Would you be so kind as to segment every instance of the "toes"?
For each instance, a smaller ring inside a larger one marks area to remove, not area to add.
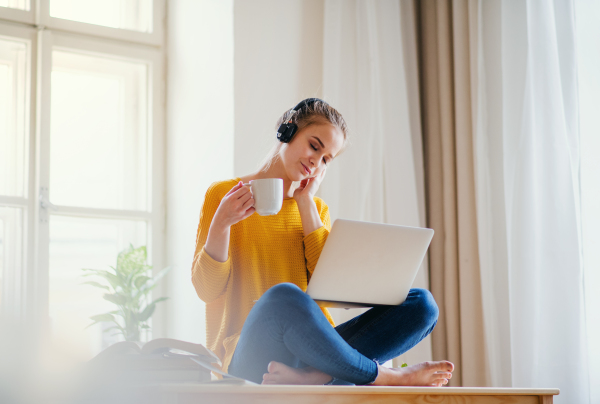
[[[447,361],[440,361],[438,362],[428,362],[429,366],[431,366],[434,370],[444,372],[451,372],[454,370],[454,366],[451,362]]]
[[[277,383],[271,381],[267,381],[263,380],[261,384],[264,385],[273,385]]]
[[[452,373],[448,372],[443,372],[439,371],[434,373],[434,377],[438,378],[451,379],[452,377]]]
[[[277,376],[271,373],[266,373],[264,374],[263,375],[263,381],[266,382],[271,382],[276,380],[277,378]]]

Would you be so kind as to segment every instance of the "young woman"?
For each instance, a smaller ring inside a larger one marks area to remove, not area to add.
[[[192,282],[200,298],[206,302],[207,345],[221,358],[224,370],[236,376],[259,383],[272,384],[350,384],[442,386],[452,377],[453,364],[447,361],[423,363],[403,368],[387,368],[379,365],[409,350],[430,333],[437,322],[438,308],[430,293],[423,289],[411,289],[406,301],[398,306],[375,307],[336,328],[327,309],[322,309],[304,293],[331,228],[328,206],[315,194],[325,175],[327,166],[340,154],[347,142],[347,126],[340,113],[320,99],[306,99],[281,117],[276,127],[286,135],[292,135],[291,140],[277,134],[279,141],[258,171],[240,178],[213,183],[207,191],[201,212],[192,271]],[[272,216],[260,216],[254,213],[252,193],[243,183],[262,178],[282,178],[284,185],[284,199],[280,213]]]

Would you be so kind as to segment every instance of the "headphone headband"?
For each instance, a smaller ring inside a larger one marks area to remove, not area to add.
[[[293,109],[293,110],[298,111],[306,106],[313,104],[318,101],[322,102],[326,104],[326,102],[318,98],[308,98],[304,100],[303,100],[296,105]]]
[[[284,143],[289,143],[294,135],[298,128],[296,124],[292,123],[291,120],[292,116],[297,113],[302,109],[318,101],[328,105],[326,102],[318,98],[307,98],[296,105],[290,112],[291,112],[281,125],[277,131],[277,136],[278,140]]]

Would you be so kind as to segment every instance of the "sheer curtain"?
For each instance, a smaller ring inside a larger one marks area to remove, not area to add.
[[[350,128],[351,146],[329,167],[319,194],[328,203],[333,220],[340,218],[424,227],[425,219],[422,150],[419,111],[416,51],[413,20],[401,24],[401,5],[399,0],[368,1],[350,0],[327,0],[325,4],[323,92],[324,98],[343,114]],[[431,344],[429,337],[401,358],[411,364],[431,359]],[[415,286],[428,288],[427,272],[425,264],[418,274]],[[333,312],[336,322],[344,321],[358,313],[354,310]],[[412,14],[412,4],[405,4],[407,16]]]
[[[479,0],[427,1],[325,1],[324,94],[345,115],[352,131],[353,146],[331,167],[321,189],[336,217],[424,226],[422,158],[423,150],[419,136],[423,135],[428,170],[437,153],[442,168],[437,195],[428,188],[428,217],[433,206],[444,210],[442,235],[447,241],[440,262],[453,264],[441,270],[441,275],[450,277],[439,305],[453,311],[440,343],[451,347],[468,371],[460,373],[468,385],[489,383],[487,377],[477,379],[474,373],[488,374],[492,387],[560,387],[559,403],[590,403],[584,311],[580,176],[580,154],[574,9],[572,0],[526,1]],[[470,259],[458,260],[465,238],[460,225],[476,238],[476,266]],[[474,182],[476,229],[469,228],[464,201],[469,202],[469,181]],[[467,305],[477,303],[477,295],[481,299],[484,332],[479,335]],[[419,95],[411,86],[415,81],[413,44],[422,56]],[[418,38],[411,37],[410,21],[420,23]],[[467,137],[472,137],[473,170],[468,170],[470,147]],[[473,353],[482,343],[486,347],[482,355]],[[416,113],[424,122],[423,132],[414,117]],[[471,281],[480,276],[480,292]],[[414,106],[423,99],[423,112]],[[436,149],[428,149],[434,140]]]
[[[574,13],[572,1],[512,1],[479,1],[477,123],[475,133],[479,240],[485,317],[493,384],[517,387],[559,387],[562,391],[556,402],[573,403],[589,403],[589,383],[587,371],[583,310],[579,175],[580,151],[578,124]]]
[[[600,247],[600,187],[600,113],[600,76],[600,26],[598,22],[600,15],[600,3],[596,0],[575,0],[577,33],[577,48],[578,82],[580,113],[581,153],[582,222],[584,279],[586,306],[586,322],[589,358],[590,381],[600,381],[600,308]],[[590,402],[600,404],[600,384],[590,382]]]

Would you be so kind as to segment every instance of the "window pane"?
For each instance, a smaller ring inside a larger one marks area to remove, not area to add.
[[[102,314],[116,309],[116,305],[103,299],[104,290],[94,286],[81,283],[88,281],[97,281],[102,284],[107,283],[95,276],[81,277],[85,273],[82,268],[110,270],[110,266],[116,267],[117,254],[132,243],[135,248],[147,244],[147,227],[145,222],[131,221],[91,219],[50,216],[49,295],[49,311],[52,334],[62,344],[69,346],[69,351],[77,360],[84,361],[92,357],[111,344],[123,339],[122,336],[111,336],[117,330],[103,331],[115,324],[111,322],[103,322],[85,329],[91,323],[90,316]],[[143,335],[141,340],[147,340],[148,335]]]
[[[19,196],[25,196],[26,189],[25,182],[27,158],[26,153],[27,138],[26,134],[28,130],[26,112],[28,80],[27,73],[28,67],[27,46],[24,42],[0,39],[0,195]]]
[[[13,310],[16,308],[20,298],[21,282],[23,251],[23,235],[22,237],[23,226],[22,209],[16,208],[0,207],[0,313],[19,315]]]
[[[0,6],[3,7],[14,8],[28,11],[30,9],[30,5],[29,0],[0,0]]]
[[[58,18],[76,21],[98,25],[115,28],[125,29],[150,33],[152,30],[152,0],[50,0],[50,16]]]
[[[147,74],[148,68],[146,64],[123,61],[62,51],[53,51],[51,110],[50,184],[49,190],[51,203],[61,205],[113,209],[148,210],[149,150],[147,117]]]

